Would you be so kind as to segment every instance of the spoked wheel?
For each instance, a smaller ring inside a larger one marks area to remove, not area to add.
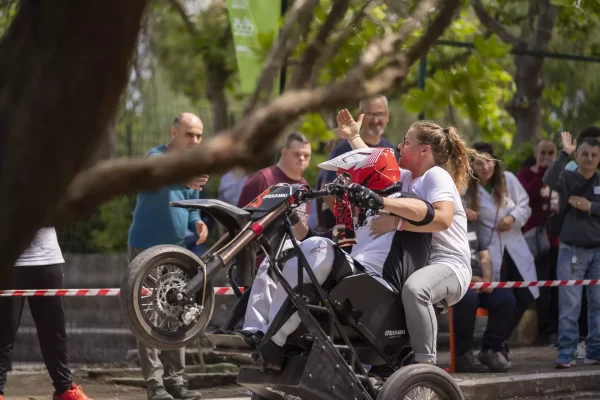
[[[402,368],[395,372],[384,384],[376,399],[379,400],[464,400],[464,397],[459,387],[452,377],[440,368],[433,365],[421,364],[414,364]]]
[[[150,248],[139,254],[129,265],[121,285],[120,294],[120,302],[123,316],[130,329],[137,339],[149,347],[165,350],[176,349],[186,346],[198,338],[206,328],[212,316],[215,301],[213,288],[209,281],[197,294],[193,304],[182,306],[168,302],[172,290],[181,290],[197,273],[204,273],[206,266],[194,253],[180,246],[164,245]]]

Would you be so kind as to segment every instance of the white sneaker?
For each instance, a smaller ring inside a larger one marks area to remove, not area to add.
[[[584,360],[584,364],[589,365],[600,365],[600,360],[592,359],[585,358]]]
[[[577,359],[585,359],[586,357],[586,346],[585,341],[581,341],[578,345],[577,347],[576,356]]]

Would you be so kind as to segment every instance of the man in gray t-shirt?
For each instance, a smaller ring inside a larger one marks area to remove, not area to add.
[[[55,389],[53,400],[89,400],[82,390],[73,383],[73,379],[68,363],[65,322],[62,298],[57,296],[45,296],[43,297],[27,297],[31,313],[35,323],[42,355]],[[40,229],[34,237],[30,245],[22,254],[15,264],[13,275],[13,284],[10,289],[63,289],[63,269],[64,261],[54,227],[46,227]],[[0,315],[2,319],[0,326],[0,399],[3,398],[10,361],[15,339],[20,323],[25,297],[0,297]]]

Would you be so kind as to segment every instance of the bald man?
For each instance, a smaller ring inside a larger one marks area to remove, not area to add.
[[[190,230],[198,235],[197,243],[201,244],[207,239],[208,229],[198,212],[168,206],[171,201],[190,199],[198,199],[202,186],[207,183],[208,177],[204,175],[183,183],[170,185],[152,192],[139,193],[128,240],[128,257],[129,263],[145,249],[159,245],[170,244],[183,246],[186,234]],[[138,341],[139,356],[143,374],[148,390],[148,399],[153,400],[197,400],[201,398],[201,393],[185,389],[183,376],[185,365],[185,349],[162,351],[159,357],[158,350],[148,348]],[[159,157],[165,154],[199,146],[202,140],[203,124],[199,117],[190,113],[182,113],[176,117],[170,130],[171,139],[168,143],[153,148],[147,153],[147,157]]]

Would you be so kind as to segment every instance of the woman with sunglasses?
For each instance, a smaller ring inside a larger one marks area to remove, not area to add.
[[[433,122],[419,121],[412,125],[402,143],[397,146],[400,151],[399,165],[401,172],[402,191],[411,192],[433,205],[434,213],[432,221],[425,226],[415,226],[394,216],[381,216],[372,223],[372,235],[375,237],[395,229],[432,233],[432,244],[429,264],[415,272],[409,277],[402,290],[402,299],[405,311],[406,321],[417,363],[436,364],[437,322],[434,306],[442,306],[446,309],[459,301],[465,294],[471,281],[470,250],[467,235],[467,220],[460,194],[466,188],[470,174],[470,152],[454,127],[443,128]],[[340,132],[349,142],[353,149],[367,147],[360,136],[362,116],[355,122],[347,109],[338,112],[337,120]],[[384,199],[384,209],[394,214],[401,214],[405,211],[401,203],[391,199]]]

